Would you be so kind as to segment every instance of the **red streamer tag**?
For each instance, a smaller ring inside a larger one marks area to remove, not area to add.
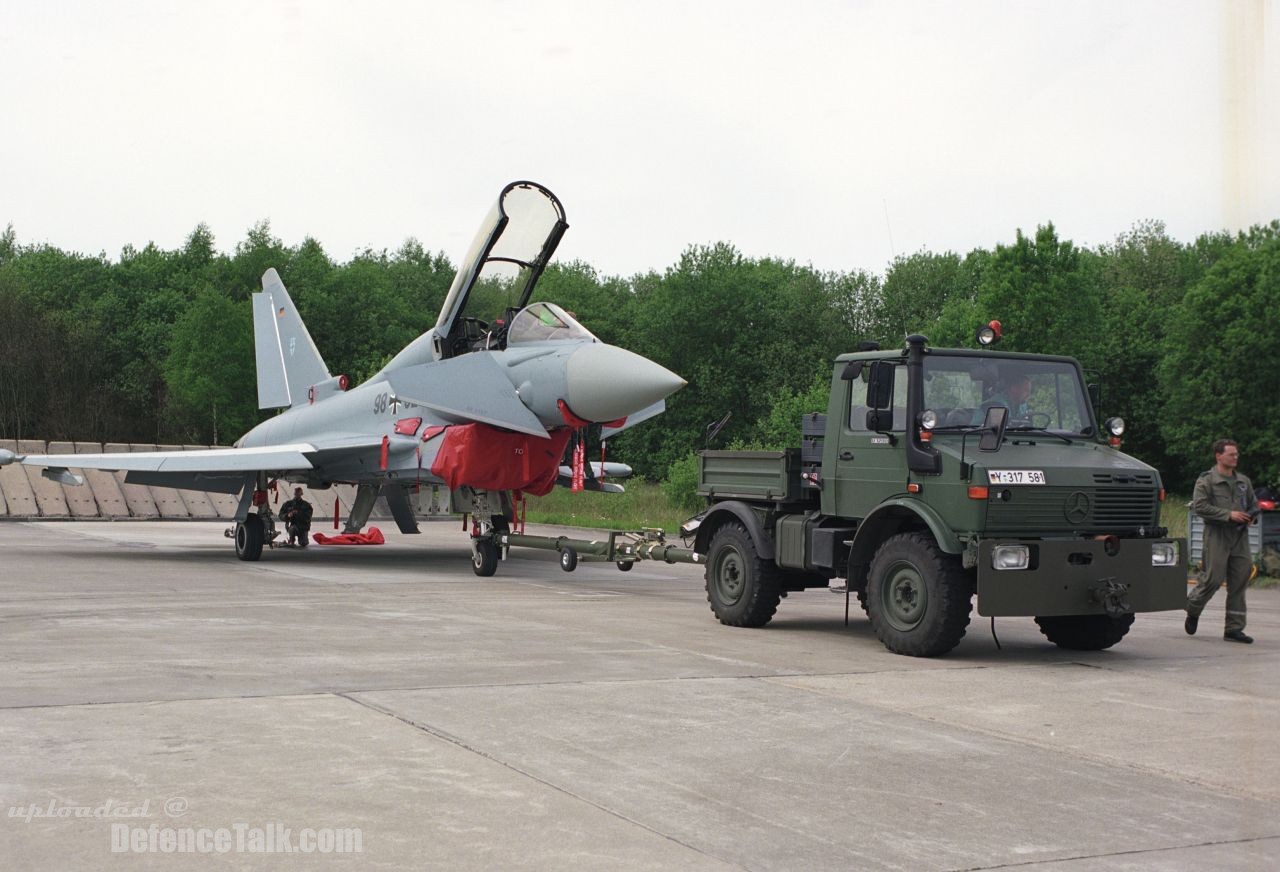
[[[584,490],[585,482],[585,446],[583,441],[579,441],[574,447],[573,456],[573,463],[571,487],[571,492],[580,492]]]

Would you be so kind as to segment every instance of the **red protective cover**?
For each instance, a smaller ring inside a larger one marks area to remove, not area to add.
[[[571,433],[567,428],[553,430],[547,439],[498,429],[485,424],[476,423],[448,427],[430,471],[443,479],[450,489],[463,485],[486,490],[520,490],[539,496],[547,494],[555,486],[559,464]]]
[[[380,545],[385,543],[385,538],[378,527],[370,527],[365,533],[350,533],[330,536],[320,533],[314,533],[312,538],[317,544],[324,545]]]

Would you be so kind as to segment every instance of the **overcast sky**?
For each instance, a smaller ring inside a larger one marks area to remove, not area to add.
[[[227,251],[264,217],[287,245],[312,235],[339,261],[366,247],[395,249],[410,235],[456,261],[504,183],[521,177],[543,182],[563,200],[571,227],[557,256],[585,260],[609,275],[666,268],[691,244],[728,240],[751,256],[774,255],[826,269],[882,271],[895,254],[991,247],[1048,220],[1081,245],[1108,242],[1143,218],[1160,218],[1180,240],[1231,225],[1280,218],[1279,0],[1119,2],[696,2],[500,2],[36,2],[0,0],[0,226],[12,222],[19,240],[116,257],[124,244],[176,247],[203,220]]]

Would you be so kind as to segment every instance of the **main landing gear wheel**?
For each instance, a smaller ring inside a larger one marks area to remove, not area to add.
[[[236,523],[234,540],[237,557],[243,561],[257,561],[261,555],[265,539],[263,522],[258,516],[250,514],[246,517],[245,521]]]
[[[760,559],[750,535],[742,525],[735,522],[720,527],[712,537],[705,576],[707,596],[711,609],[722,624],[743,627],[763,627],[771,620],[783,594],[779,572],[774,562]]]
[[[1036,617],[1035,621],[1044,635],[1057,646],[1069,650],[1093,651],[1106,649],[1118,643],[1127,633],[1136,617],[1131,613],[1112,618],[1107,615],[1089,615]]]
[[[473,570],[476,575],[482,577],[489,577],[495,574],[498,562],[498,551],[497,546],[493,540],[487,538],[476,541],[472,558]]]
[[[868,616],[879,639],[892,652],[912,656],[929,657],[941,655],[953,649],[964,635],[971,612],[971,586],[958,557],[944,553],[927,533],[913,532],[892,536],[881,545],[871,564],[866,595]]]
[[[626,572],[630,571],[634,565],[634,561],[617,561],[616,565],[619,571]]]
[[[573,572],[578,563],[578,555],[575,549],[566,545],[561,551],[559,557],[559,562],[562,569],[567,572]]]

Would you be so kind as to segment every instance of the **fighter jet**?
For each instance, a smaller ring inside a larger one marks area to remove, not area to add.
[[[344,530],[352,534],[363,529],[379,496],[384,496],[401,533],[418,532],[414,498],[426,484],[446,487],[451,510],[472,516],[473,566],[478,575],[493,575],[500,555],[493,533],[507,530],[520,494],[546,494],[562,478],[561,461],[571,437],[590,424],[602,424],[609,435],[662,410],[666,398],[686,382],[652,360],[600,341],[570,313],[551,302],[530,302],[536,285],[567,227],[562,203],[542,185],[520,180],[504,187],[465,255],[434,326],[411,343],[366,382],[351,388],[345,375],[332,376],[274,268],[262,276],[262,292],[252,295],[259,408],[283,410],[242,436],[232,448],[123,454],[19,455],[0,449],[0,465],[15,462],[44,468],[43,476],[69,485],[82,483],[70,468],[126,470],[126,482],[240,495],[232,536],[238,558],[253,562],[278,535],[268,500],[270,484],[283,480],[322,490],[340,482],[358,486]]]

